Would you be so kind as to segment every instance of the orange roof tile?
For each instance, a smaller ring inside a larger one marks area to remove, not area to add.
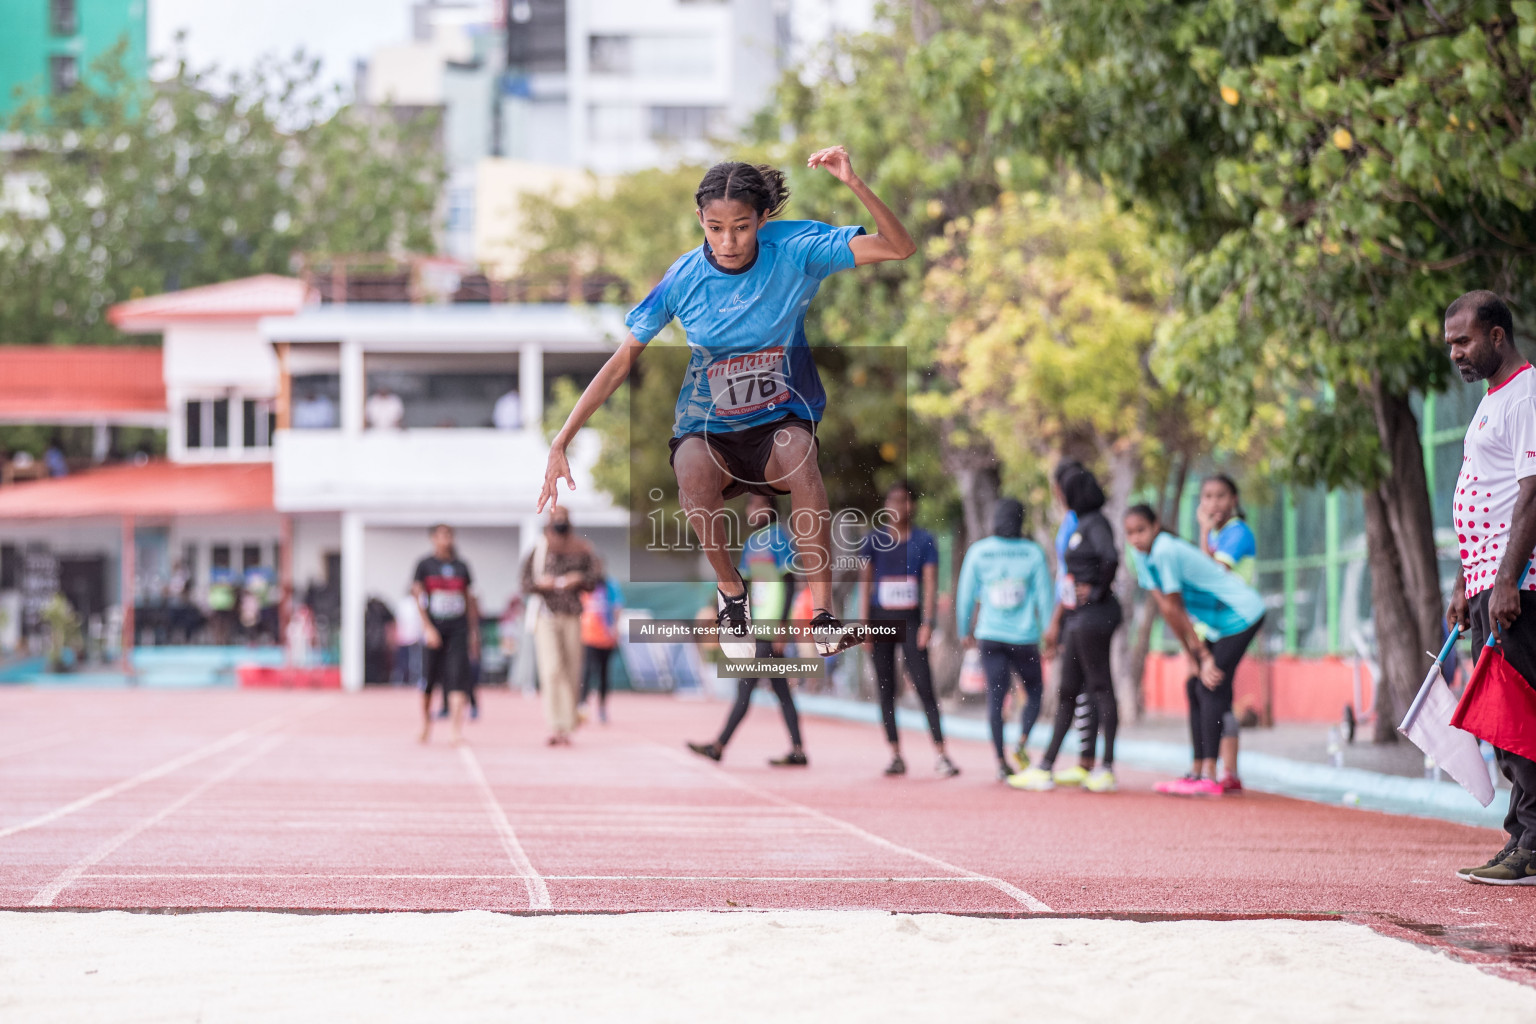
[[[135,516],[140,517],[170,517],[270,510],[274,507],[271,463],[179,464],[158,460],[139,466],[129,464],[100,467],[69,476],[14,484],[0,488],[0,520]]]
[[[173,322],[207,320],[254,320],[266,316],[292,315],[308,302],[318,300],[318,296],[301,280],[273,274],[264,274],[251,277],[126,301],[112,306],[108,311],[108,321],[125,332],[156,332]]]
[[[40,423],[57,416],[78,417],[118,412],[165,413],[167,408],[162,366],[162,354],[159,346],[117,347],[5,347],[0,347],[0,418],[13,422],[35,416]]]

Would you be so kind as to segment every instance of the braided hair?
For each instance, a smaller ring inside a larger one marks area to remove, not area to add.
[[[765,214],[771,218],[781,214],[789,198],[789,190],[784,172],[770,165],[753,165],[742,162],[732,161],[715,164],[707,171],[695,194],[697,208],[702,211],[713,200],[734,200],[744,202],[760,216]]]

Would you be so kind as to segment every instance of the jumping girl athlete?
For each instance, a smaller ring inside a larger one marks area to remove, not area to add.
[[[1122,609],[1112,590],[1121,557],[1110,524],[1101,511],[1106,498],[1093,474],[1078,464],[1057,476],[1062,496],[1073,515],[1074,529],[1064,544],[1063,562],[1071,604],[1059,620],[1061,654],[1059,696],[1052,737],[1041,763],[1008,781],[1017,788],[1033,791],[1052,790],[1058,782],[1080,784],[1090,792],[1112,792],[1117,784],[1113,772],[1118,715],[1110,662],[1112,638],[1122,621]],[[1079,696],[1085,696],[1095,713],[1089,717],[1094,726],[1102,726],[1104,741],[1103,762],[1095,768],[1097,728],[1086,729],[1079,764],[1071,775],[1053,773],[1053,766],[1071,724]],[[1046,647],[1055,648],[1058,636],[1054,622],[1046,637]]]
[[[1012,686],[1012,674],[1017,673],[1027,698],[1021,713],[1020,750],[1039,716],[1043,693],[1040,647],[1041,633],[1052,617],[1053,586],[1046,554],[1039,544],[1023,535],[1025,507],[1017,499],[1001,498],[992,506],[993,535],[972,544],[963,558],[957,590],[956,611],[958,631],[966,647],[978,645],[988,689],[988,717],[1000,781],[1015,774],[1004,753],[1003,703]],[[979,601],[972,634],[972,611]],[[1019,770],[1029,767],[1026,759]]]
[[[1191,719],[1194,767],[1184,779],[1157,784],[1157,791],[1182,795],[1218,795],[1239,790],[1235,762],[1225,764],[1228,779],[1217,781],[1216,762],[1221,738],[1237,734],[1237,722],[1232,710],[1233,682],[1237,668],[1265,618],[1263,600],[1257,591],[1201,553],[1194,545],[1162,529],[1156,514],[1148,505],[1135,505],[1126,513],[1125,528],[1140,584],[1156,601],[1161,615],[1199,669],[1187,687],[1193,699]],[[1195,621],[1204,626],[1204,638],[1196,630]]]
[[[745,584],[730,557],[723,501],[745,492],[792,495],[791,527],[800,568],[812,593],[815,612],[811,625],[817,653],[826,657],[858,642],[859,636],[832,615],[830,513],[816,454],[815,430],[826,401],[803,326],[806,311],[824,279],[839,270],[910,257],[917,247],[898,219],[855,173],[846,149],[836,146],[811,154],[806,166],[823,168],[849,187],[874,219],[877,233],[868,236],[859,226],[835,227],[815,221],[776,221],[790,196],[783,173],[774,168],[735,162],[717,164],[706,173],[694,197],[705,244],[678,259],[655,288],[626,318],[630,333],[586,389],[552,443],[538,509],[556,500],[559,479],[575,489],[565,452],[576,433],[625,380],[646,343],[676,317],[686,332],[692,356],[677,400],[671,462],[678,479],[680,502],[717,577],[719,642],[726,657],[748,659],[755,655]]]

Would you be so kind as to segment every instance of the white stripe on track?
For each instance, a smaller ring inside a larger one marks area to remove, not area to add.
[[[126,779],[110,785],[53,810],[21,823],[0,829],[0,839],[49,824],[69,815],[212,756],[245,742],[257,733],[257,727],[239,730],[211,743]]]
[[[716,769],[715,776],[728,784],[757,797],[816,818],[875,845],[959,875],[954,881],[967,880],[984,882],[1032,911],[1039,912],[1050,912],[1050,907],[1032,895],[1004,880],[968,869],[899,844],[814,808],[745,782],[722,769]],[[705,770],[696,760],[671,750],[653,741],[647,741],[663,755],[696,771]]]
[[[0,751],[0,760],[4,760],[62,744],[71,738],[72,734],[67,732],[60,732],[42,738],[31,743]]]
[[[518,839],[504,810],[496,798],[477,759],[468,745],[460,745],[459,750],[465,767],[481,796],[486,809],[494,824],[499,838],[518,876],[523,879],[528,894],[530,909],[552,909],[552,902],[546,882],[535,869]]]
[[[900,883],[905,884],[966,882],[991,885],[990,879],[947,876],[781,876],[633,875],[543,875],[544,881],[599,881],[640,882],[661,881],[753,883]],[[85,872],[77,877],[88,879],[144,880],[263,880],[286,879],[325,880],[521,880],[525,876],[516,874],[287,873],[195,873],[137,873]]]
[[[266,741],[234,760],[191,790],[156,813],[114,836],[61,873],[34,896],[28,905],[35,907],[51,906],[62,891],[78,879],[90,868],[104,860],[124,844],[167,818],[213,787],[224,781],[268,753],[288,737],[280,734],[268,737]]]

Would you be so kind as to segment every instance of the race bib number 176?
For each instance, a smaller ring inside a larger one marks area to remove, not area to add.
[[[783,348],[777,347],[713,362],[705,370],[714,411],[720,416],[741,416],[785,402],[788,391],[783,369]]]

